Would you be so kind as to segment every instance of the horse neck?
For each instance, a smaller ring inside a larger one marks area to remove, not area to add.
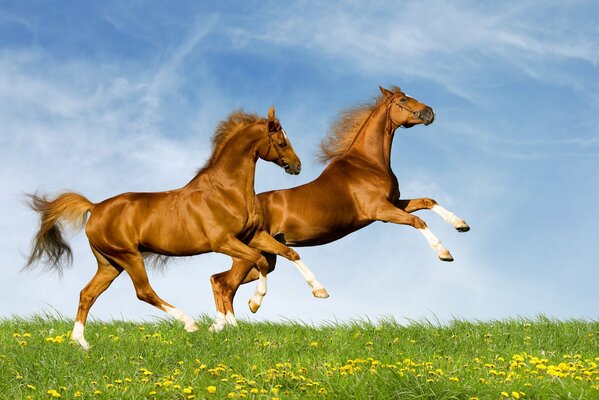
[[[213,183],[217,184],[226,191],[236,191],[243,190],[246,198],[255,196],[254,185],[255,171],[257,160],[257,148],[261,139],[263,138],[263,130],[256,124],[252,124],[238,132],[225,143],[218,156],[207,169],[188,184],[193,187],[200,180],[196,179],[202,176],[210,179]]]
[[[393,129],[387,125],[388,120],[386,102],[375,108],[366,121],[356,136],[345,156],[352,157],[357,157],[363,160],[367,160],[372,164],[380,165],[386,168],[390,168],[390,158],[393,135]]]

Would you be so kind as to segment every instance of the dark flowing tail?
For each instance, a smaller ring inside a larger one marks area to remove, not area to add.
[[[93,210],[94,204],[84,197],[76,193],[63,193],[51,201],[45,196],[34,194],[28,195],[29,199],[28,204],[34,211],[40,213],[41,221],[39,230],[32,241],[30,254],[27,259],[27,263],[24,269],[31,269],[40,262],[46,265],[47,269],[56,271],[61,275],[63,266],[72,264],[72,250],[63,237],[64,221],[78,230],[84,227],[87,217],[87,213]]]

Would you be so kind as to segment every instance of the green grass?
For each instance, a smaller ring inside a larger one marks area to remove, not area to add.
[[[206,332],[210,321],[205,317],[200,319],[202,331],[189,334],[176,322],[135,323],[121,321],[88,323],[85,334],[92,347],[88,352],[84,351],[69,341],[72,320],[36,317],[29,319],[16,318],[0,320],[0,399],[48,399],[53,397],[99,399],[204,399],[240,398],[269,399],[329,398],[340,399],[497,399],[508,398],[543,399],[599,399],[599,321],[557,321],[546,318],[483,322],[454,321],[445,325],[417,321],[403,327],[392,321],[333,324],[317,328],[296,323],[241,323],[237,329],[229,329],[217,334]]]

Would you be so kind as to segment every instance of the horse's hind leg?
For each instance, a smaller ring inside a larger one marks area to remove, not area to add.
[[[291,261],[298,269],[307,283],[312,288],[312,292],[315,297],[322,298],[328,298],[329,294],[316,278],[314,274],[301,260],[297,252],[281,243],[264,231],[258,231],[249,244],[250,246],[258,249],[264,252],[270,253],[282,256]]]
[[[124,269],[129,275],[134,285],[137,297],[141,300],[154,306],[172,316],[176,319],[184,323],[185,330],[189,332],[197,331],[199,328],[193,319],[182,311],[171,305],[159,297],[150,285],[141,254],[137,253],[125,253],[113,257],[114,261]]]
[[[458,217],[450,211],[439,205],[435,200],[428,198],[419,198],[415,199],[401,199],[396,201],[395,203],[397,207],[409,213],[425,209],[431,210],[441,216],[444,220],[446,222],[454,227],[458,232],[466,232],[470,230],[470,228],[464,220]]]
[[[92,250],[98,262],[98,269],[95,275],[80,293],[80,300],[77,315],[71,337],[74,341],[78,343],[86,350],[90,347],[84,336],[84,329],[89,311],[99,295],[106,290],[118,275],[122,272],[122,268],[111,265],[108,260],[92,248]]]

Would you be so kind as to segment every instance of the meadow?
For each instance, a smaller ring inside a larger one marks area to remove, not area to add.
[[[200,318],[201,331],[189,334],[175,321],[136,322],[116,321],[108,322],[94,321],[87,324],[86,336],[92,347],[88,352],[83,350],[70,341],[71,320],[47,316],[27,318],[0,319],[0,399],[50,399],[54,398],[111,399],[214,399],[239,398],[262,399],[599,399],[599,322],[578,320],[560,321],[543,317],[485,322],[471,322],[456,320],[446,324],[418,321],[400,325],[394,321],[335,323],[317,327],[291,321],[279,323],[255,322],[240,322],[239,327],[214,334],[207,331],[210,320],[205,316]]]

